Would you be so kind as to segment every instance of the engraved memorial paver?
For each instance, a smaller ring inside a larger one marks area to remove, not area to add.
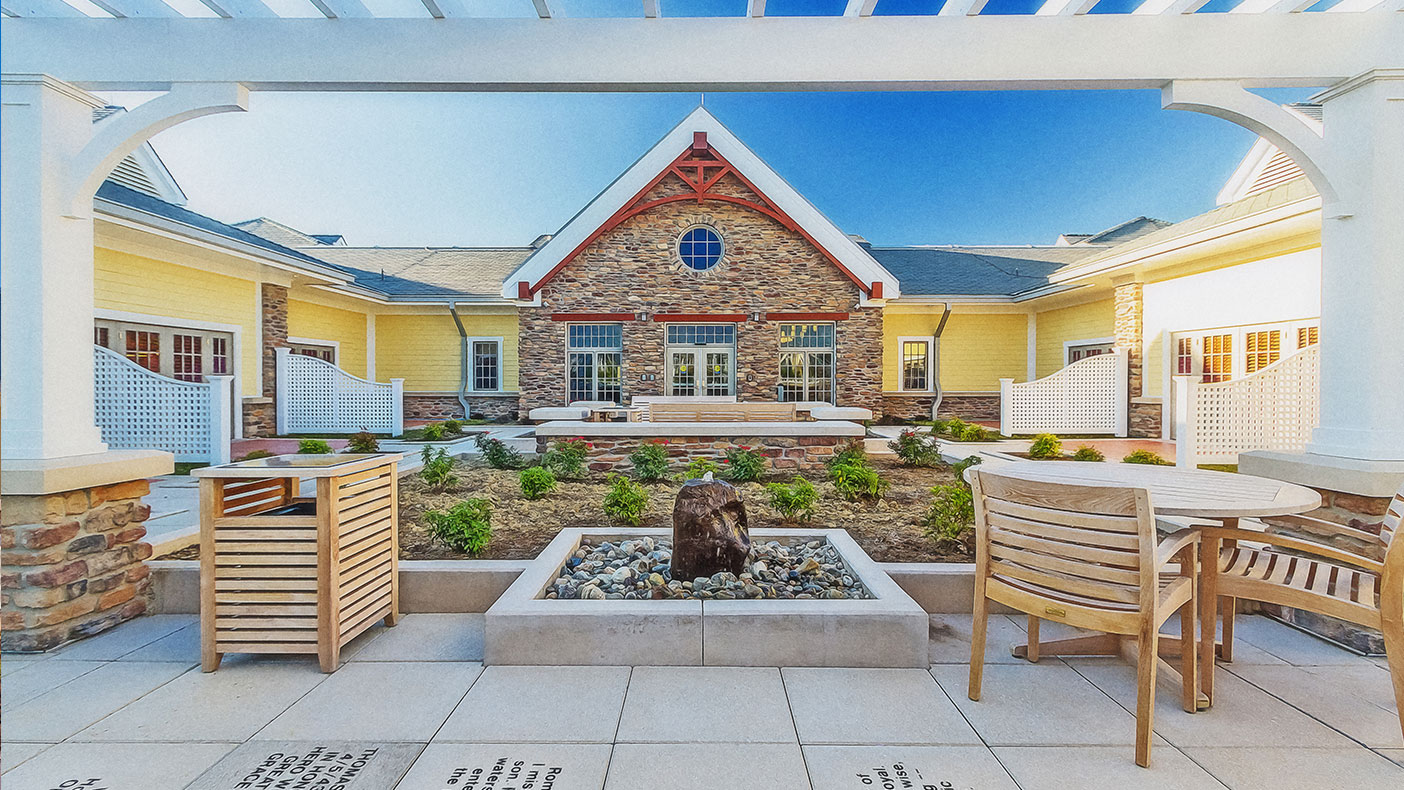
[[[422,749],[422,744],[403,743],[346,742],[255,741],[240,746],[190,786],[190,790],[384,790],[395,786]]]
[[[889,746],[867,747],[839,746],[806,746],[804,754],[814,790],[1017,790],[1017,786],[990,751],[982,746]]]
[[[610,744],[461,744],[433,743],[428,746],[398,786],[396,790],[600,790],[604,783],[611,752]]]

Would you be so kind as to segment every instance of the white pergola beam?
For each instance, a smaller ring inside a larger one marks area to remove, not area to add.
[[[50,74],[92,90],[163,90],[178,82],[241,82],[253,90],[466,91],[668,91],[1098,89],[1158,88],[1173,79],[1241,80],[1248,87],[1316,87],[1330,84],[1398,60],[1404,49],[1404,14],[1368,12],[1363,14],[1193,15],[1156,16],[1090,15],[1079,17],[995,16],[963,21],[933,17],[869,17],[861,25],[844,18],[771,18],[762,26],[735,19],[557,19],[547,26],[536,19],[340,19],[285,19],[185,20],[13,19],[0,26],[0,67],[5,73]]]
[[[1035,12],[1037,16],[1061,16],[1086,15],[1100,0],[1045,0],[1044,4]]]
[[[201,2],[220,16],[229,19],[278,19],[277,14],[259,0],[201,0]]]
[[[309,0],[312,4],[328,18],[350,19],[355,18],[370,18],[374,16],[361,0]]]
[[[468,16],[467,10],[463,4],[463,0],[420,0],[432,17],[437,19],[450,18],[463,18]]]
[[[160,0],[91,0],[93,4],[119,18],[172,18],[183,17],[180,13]]]
[[[878,0],[848,0],[844,13],[845,17],[871,17]]]
[[[4,13],[13,17],[24,18],[28,17],[45,18],[86,18],[86,15],[61,0],[4,0],[0,4],[3,8]]]
[[[980,14],[986,4],[987,0],[947,0],[938,13],[938,16],[976,16]]]
[[[1270,7],[1266,9],[1264,13],[1299,13],[1304,11],[1311,6],[1315,4],[1319,0],[1275,0]]]
[[[765,17],[766,0],[747,0],[747,16],[753,18]]]
[[[645,18],[658,18],[660,15],[660,0],[643,0],[643,8]]]
[[[1132,15],[1186,15],[1193,14],[1208,4],[1209,0],[1147,0],[1133,11]]]
[[[1324,11],[1331,13],[1346,13],[1367,11],[1381,4],[1384,0],[1340,0],[1342,1]]]
[[[538,17],[543,19],[552,18],[552,12],[548,2],[548,0],[532,0],[534,6],[538,15]]]

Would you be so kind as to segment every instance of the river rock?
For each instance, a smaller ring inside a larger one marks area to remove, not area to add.
[[[723,571],[738,575],[744,569],[751,548],[745,508],[735,488],[728,483],[710,479],[710,474],[702,479],[685,481],[677,496],[673,513],[672,576],[679,578],[709,577]]]

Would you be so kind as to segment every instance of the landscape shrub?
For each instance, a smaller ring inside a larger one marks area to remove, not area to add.
[[[829,476],[840,496],[849,501],[880,498],[890,486],[890,481],[883,478],[868,462],[865,456],[852,458],[845,462],[829,466]]]
[[[556,488],[556,478],[552,472],[543,466],[537,466],[522,470],[519,474],[519,486],[524,496],[530,500],[538,500]]]
[[[448,454],[445,448],[434,448],[426,446],[422,449],[420,476],[425,483],[437,490],[442,490],[457,481],[457,477],[453,471],[453,460]]]
[[[730,479],[737,482],[757,482],[764,473],[767,463],[765,457],[758,452],[747,446],[727,448],[724,462],[727,467],[727,474]]]
[[[1037,460],[1053,459],[1062,457],[1062,442],[1055,434],[1042,433],[1035,436],[1030,445],[1028,452],[1029,458]]]
[[[330,454],[333,452],[330,446],[326,441],[319,439],[303,439],[299,441],[298,450],[298,454]]]
[[[462,421],[455,419],[448,419],[439,424],[442,425],[444,433],[451,436],[461,436],[463,433],[463,425]]]
[[[996,434],[980,425],[968,423],[964,423],[961,428],[958,434],[953,435],[958,440],[964,442],[980,442],[989,441],[995,438]]]
[[[951,471],[954,476],[960,483],[968,485],[965,480],[965,473],[970,467],[978,465],[982,463],[981,457],[976,455],[971,455],[951,466]]]
[[[635,478],[642,482],[656,482],[668,478],[669,458],[666,446],[666,439],[658,441],[646,441],[628,455],[633,468]]]
[[[1167,460],[1153,451],[1141,449],[1133,451],[1122,459],[1122,463],[1168,466],[1173,466],[1174,462]]]
[[[1101,451],[1094,447],[1086,445],[1082,445],[1077,448],[1072,457],[1073,461],[1092,462],[1100,462],[1105,460],[1105,456]]]
[[[443,425],[439,423],[435,423],[424,426],[421,430],[421,436],[424,441],[442,441],[445,437],[445,429]]]
[[[896,439],[888,443],[888,446],[905,466],[930,467],[939,465],[941,461],[938,443],[934,434],[921,433],[911,429],[902,431]]]
[[[649,497],[647,490],[641,485],[621,475],[612,474],[607,478],[610,486],[603,499],[603,511],[615,522],[631,526],[638,526],[647,508]]]
[[[699,456],[689,461],[682,473],[681,477],[682,481],[704,478],[706,474],[711,473],[715,478],[721,470],[717,463],[710,458]]]
[[[475,555],[481,553],[491,540],[491,504],[487,499],[473,498],[459,503],[447,510],[431,510],[425,513],[429,533],[436,539],[456,550]]]
[[[935,486],[931,488],[933,499],[926,512],[922,522],[928,537],[939,543],[944,542],[958,543],[965,532],[974,525],[973,497],[971,488],[962,482]]]
[[[552,448],[542,457],[541,466],[551,471],[556,478],[565,479],[581,478],[585,474],[584,462],[592,445],[578,437],[574,439],[554,441]]]
[[[362,431],[352,434],[348,437],[348,449],[354,453],[375,453],[379,451],[379,446],[378,439],[375,435],[363,429]]]
[[[485,460],[493,469],[516,469],[522,466],[521,454],[498,439],[489,437],[484,433],[478,433],[475,438],[475,444]]]
[[[257,450],[254,450],[246,454],[240,459],[241,461],[254,460],[264,458],[273,457],[275,454],[268,450],[261,449]]]
[[[867,465],[869,462],[862,440],[853,440],[844,445],[825,462],[827,467],[831,469],[837,466],[845,466],[855,464]]]
[[[819,495],[817,490],[807,479],[797,475],[789,485],[776,482],[767,484],[766,488],[769,493],[769,505],[780,514],[785,522],[804,523],[813,518]]]

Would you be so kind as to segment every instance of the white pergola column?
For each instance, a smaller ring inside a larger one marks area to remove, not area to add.
[[[0,163],[2,219],[0,229],[0,327],[6,349],[0,357],[0,396],[3,400],[0,432],[4,461],[41,460],[100,453],[107,449],[95,424],[92,344],[94,297],[93,221],[90,207],[78,217],[71,210],[69,187],[70,165],[93,135],[92,109],[101,103],[85,92],[42,75],[6,75],[3,82],[3,139]]]
[[[1404,462],[1404,70],[1396,69],[1365,74],[1322,93],[1324,136],[1332,182],[1338,191],[1337,200],[1323,203],[1321,299],[1321,420],[1307,451],[1314,454],[1370,461]]]

